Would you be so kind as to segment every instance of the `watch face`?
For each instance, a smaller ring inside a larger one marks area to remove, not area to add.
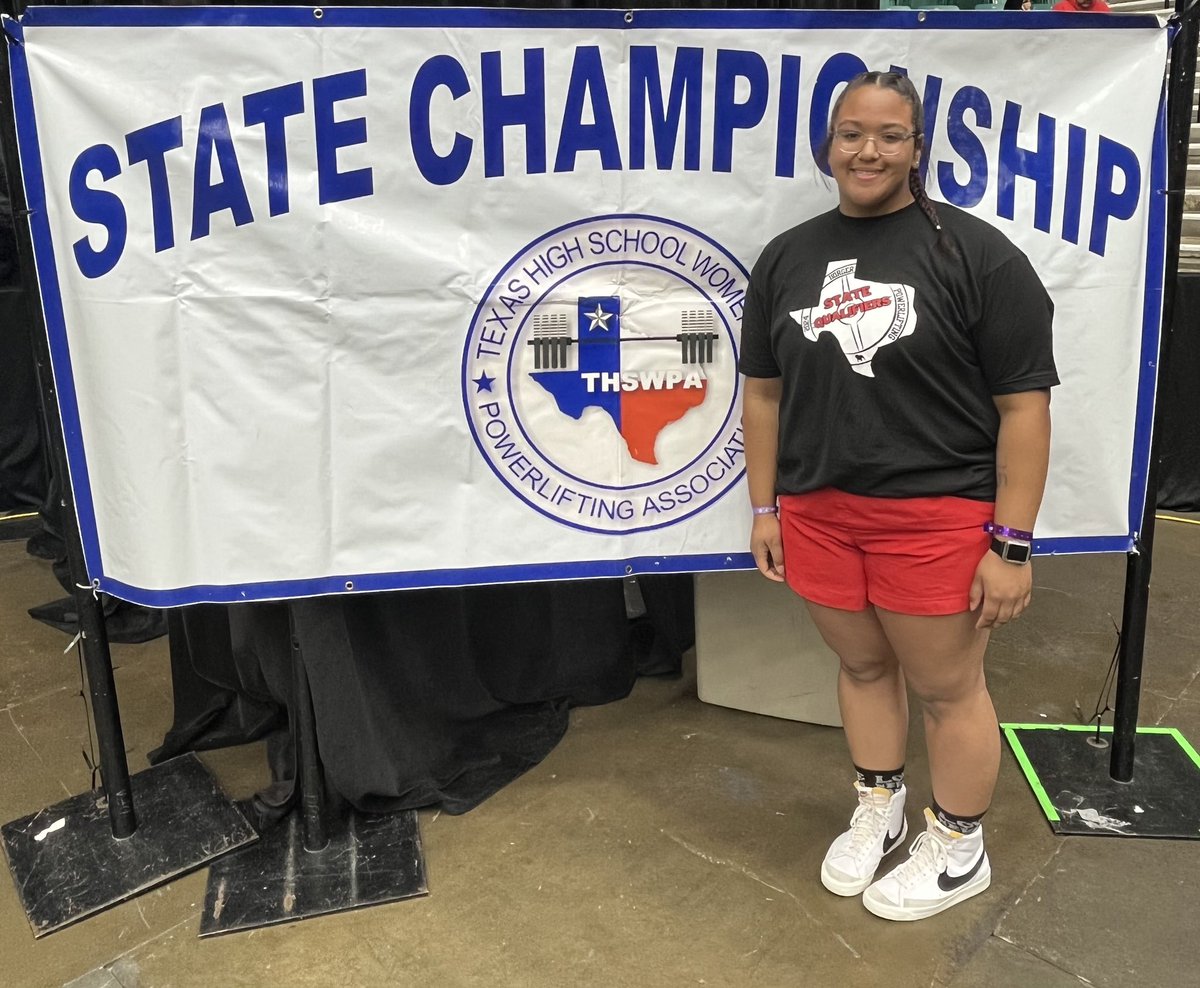
[[[1029,544],[1014,542],[1004,542],[998,539],[993,539],[991,547],[1001,558],[1008,562],[1016,564],[1027,564],[1031,558],[1032,550]]]
[[[1009,542],[1007,559],[1022,563],[1027,563],[1031,556],[1031,547],[1027,545],[1021,545]]]

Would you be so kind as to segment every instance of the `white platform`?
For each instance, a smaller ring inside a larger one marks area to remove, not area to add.
[[[838,660],[821,639],[802,602],[786,585],[772,583],[756,572],[700,573],[695,578],[696,642],[698,695],[702,701],[747,711],[823,725],[842,726],[836,695]]]

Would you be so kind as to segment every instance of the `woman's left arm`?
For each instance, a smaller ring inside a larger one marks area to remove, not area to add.
[[[1000,418],[996,455],[997,492],[994,519],[997,524],[1022,531],[1033,531],[1045,487],[1050,449],[1050,394],[1049,389],[993,396]],[[1032,590],[1032,566],[1006,562],[993,552],[987,551],[977,567],[970,594],[971,609],[981,608],[977,628],[995,628],[1018,616],[1029,603]]]

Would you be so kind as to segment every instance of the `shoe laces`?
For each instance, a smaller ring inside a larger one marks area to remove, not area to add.
[[[888,809],[865,802],[861,802],[852,815],[850,826],[850,839],[845,849],[848,854],[855,858],[862,856],[871,850],[888,823]]]
[[[910,857],[888,876],[895,879],[905,888],[909,888],[917,884],[931,873],[936,874],[946,870],[948,862],[948,851],[943,841],[929,831],[923,831],[909,848]]]

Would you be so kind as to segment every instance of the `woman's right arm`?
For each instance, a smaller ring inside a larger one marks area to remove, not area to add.
[[[780,403],[782,391],[782,378],[746,377],[742,419],[749,492],[752,506],[767,506],[776,504],[776,483]],[[779,519],[776,514],[755,514],[752,519],[751,548],[758,570],[769,579],[779,582],[784,581],[784,562]]]

